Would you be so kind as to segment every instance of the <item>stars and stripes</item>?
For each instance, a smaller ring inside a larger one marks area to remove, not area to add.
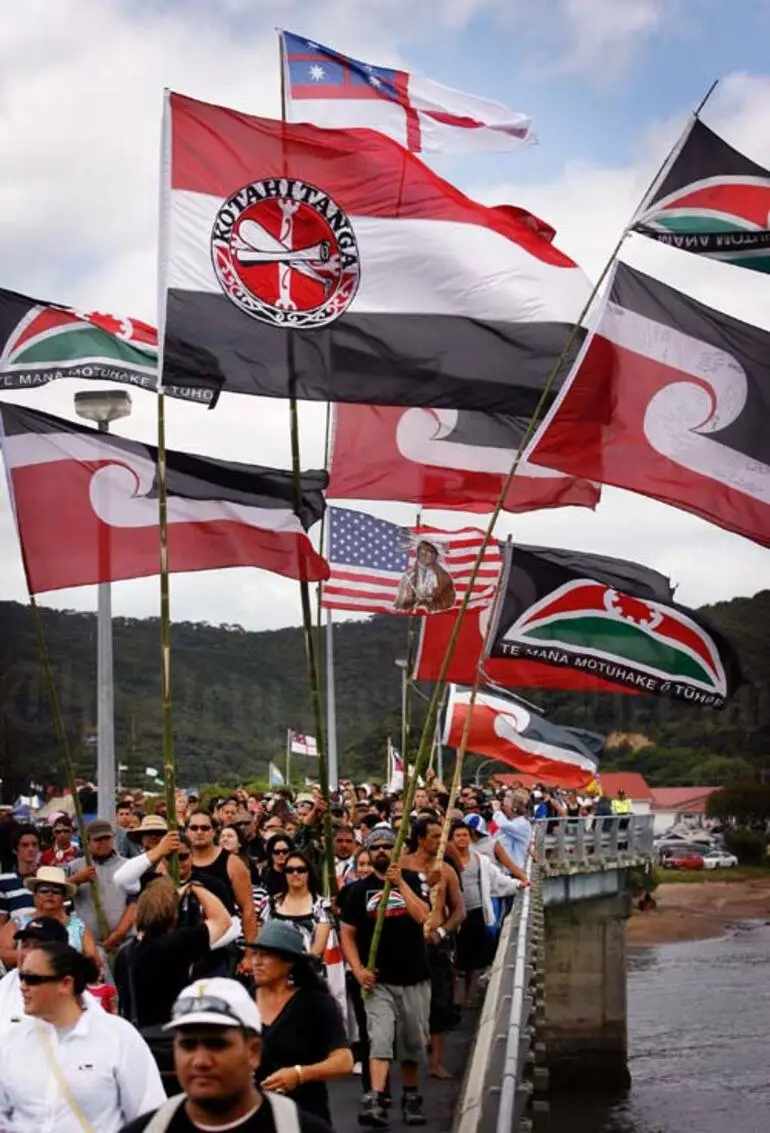
[[[425,593],[450,595],[440,608],[447,609],[459,606],[470,581],[471,572],[483,539],[483,531],[472,528],[449,532],[423,527],[409,529],[364,513],[342,508],[330,508],[328,557],[331,573],[323,588],[322,604],[329,608],[396,614],[425,614],[433,612],[430,600],[407,602],[403,600],[406,584],[422,569],[428,572],[435,569],[436,575],[427,581],[428,589]],[[472,590],[471,605],[484,607],[494,600],[502,564],[499,545],[492,541],[487,549]],[[426,543],[434,550],[433,562],[420,565],[417,555],[419,547]]]

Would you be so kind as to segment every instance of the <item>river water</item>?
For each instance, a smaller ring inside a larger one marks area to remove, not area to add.
[[[723,939],[632,950],[629,956],[629,1066],[634,1084],[626,1097],[612,1103],[580,1097],[553,1101],[548,1133],[770,1133],[770,926],[739,926]]]

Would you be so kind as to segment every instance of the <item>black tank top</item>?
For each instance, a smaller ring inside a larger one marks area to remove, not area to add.
[[[228,872],[227,865],[229,857],[229,852],[221,848],[218,855],[210,864],[203,867],[192,865],[191,877],[205,887],[209,888],[223,901],[231,915],[237,913],[238,909],[233,888]],[[216,879],[217,885],[208,885],[210,878]],[[222,890],[226,892],[227,900]]]

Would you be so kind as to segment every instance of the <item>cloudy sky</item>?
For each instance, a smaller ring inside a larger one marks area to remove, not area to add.
[[[27,0],[4,8],[0,44],[0,216],[0,285],[41,298],[155,321],[155,263],[160,106],[163,87],[266,116],[279,109],[276,24],[375,63],[400,66],[532,114],[540,145],[503,157],[433,162],[438,171],[484,202],[522,205],[556,225],[559,245],[596,276],[656,169],[714,78],[722,80],[703,118],[756,161],[770,165],[770,87],[766,46],[770,39],[770,0],[504,0],[185,0]],[[753,592],[766,585],[770,552],[676,510],[608,489],[596,514],[570,509],[506,518],[498,530],[519,540],[569,546],[634,558],[666,571],[679,585],[679,600],[693,605]],[[288,417],[284,403],[224,397],[216,412],[171,403],[168,442],[171,447],[274,466],[289,466]],[[256,630],[300,623],[296,585],[255,570],[173,577],[172,604],[174,619],[234,622]],[[623,253],[629,261],[738,317],[770,327],[770,280],[635,240]],[[0,487],[0,597],[24,600],[26,591],[4,482]],[[158,612],[157,579],[115,584],[113,598],[115,614],[147,617]],[[3,397],[72,417],[72,394],[84,384],[66,381],[35,391]],[[149,442],[155,433],[153,396],[133,391],[134,413],[118,431]],[[307,466],[322,461],[322,408],[304,406],[301,443]],[[44,596],[46,605],[93,610],[95,593],[84,588]],[[414,512],[380,504],[378,514],[409,522]],[[457,516],[430,513],[429,523],[461,526]]]

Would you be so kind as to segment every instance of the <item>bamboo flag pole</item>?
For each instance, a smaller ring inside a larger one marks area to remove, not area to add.
[[[82,851],[87,867],[92,867],[93,860],[85,833],[85,825],[82,807],[77,789],[74,764],[64,724],[41,614],[34,595],[29,587],[29,581],[24,553],[22,549],[22,557],[28,589],[30,607],[33,616],[38,654],[43,669],[47,693],[51,709],[54,727],[68,784],[72,797],[77,823],[82,836]],[[93,903],[96,916],[100,939],[103,942],[109,934],[109,926],[104,909],[97,880],[92,880],[90,884]]]
[[[323,821],[326,890],[334,896],[337,889],[329,783],[329,773],[319,673],[316,651],[316,642],[309,582],[300,579],[300,593],[303,621],[305,650],[311,689],[311,698],[318,755],[318,770],[324,806]],[[285,329],[287,346],[287,368],[289,385],[290,433],[294,502],[297,515],[301,514],[302,491],[298,405],[295,391],[296,381],[295,332],[289,327]],[[286,77],[283,36],[278,32],[281,109],[281,121],[286,123]]]
[[[429,760],[433,731],[436,725],[444,684],[458,640],[460,629],[479,570],[514,477],[534,435],[552,392],[579,335],[583,324],[631,229],[625,227],[596,281],[547,378],[537,403],[521,439],[493,510],[469,578],[466,591],[458,610],[429,704],[415,762],[415,773],[408,783],[404,801],[404,811],[407,815],[412,809],[417,776],[425,771]],[[391,885],[386,881],[381,897],[367,963],[368,970],[374,972]],[[659,184],[675,153],[676,147],[664,159],[642,200],[647,200],[654,186]],[[402,850],[406,834],[406,823],[402,823],[397,834],[392,857],[397,862]],[[699,114],[717,84],[712,84],[695,113]]]

